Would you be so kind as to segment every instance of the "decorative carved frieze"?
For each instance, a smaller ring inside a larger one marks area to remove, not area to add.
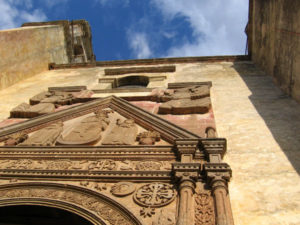
[[[138,128],[135,123],[133,119],[127,119],[122,122],[121,122],[119,118],[116,123],[116,125],[112,130],[103,140],[102,144],[105,145],[130,145],[134,144],[135,141],[137,136]]]
[[[114,196],[121,197],[126,196],[132,194],[135,190],[135,184],[134,184],[130,182],[121,182],[114,184],[111,188],[111,192]]]
[[[147,207],[143,207],[140,211],[140,215],[145,218],[148,217],[152,217],[155,213],[155,208]]]
[[[210,193],[208,192],[201,192],[199,193],[195,193],[195,225],[215,225],[215,221],[214,206],[213,199]]]
[[[135,202],[141,206],[154,208],[161,207],[169,204],[174,200],[175,196],[175,192],[172,186],[168,184],[160,183],[152,183],[141,186],[136,192],[135,191],[134,198]]]
[[[142,145],[153,145],[156,143],[154,142],[160,141],[160,134],[156,131],[145,131],[147,132],[143,132],[139,134],[138,133],[137,140],[138,142],[139,140],[139,144]]]
[[[16,159],[12,160],[8,159],[6,160],[0,160],[0,169],[4,170],[6,169],[13,170],[78,170],[101,171],[107,171],[111,170],[124,171],[130,171],[134,170],[141,171],[152,171],[169,170],[172,168],[167,168],[171,165],[166,161],[132,161],[128,160],[124,161],[116,161],[107,159],[97,160],[73,160],[67,159],[45,160],[21,159]]]

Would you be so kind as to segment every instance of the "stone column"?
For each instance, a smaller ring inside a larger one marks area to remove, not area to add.
[[[179,196],[178,215],[176,225],[183,225],[194,224],[194,207],[193,209],[194,203],[195,181],[196,181],[198,177],[198,173],[200,165],[199,163],[174,163],[173,165],[173,169],[175,172],[175,176],[179,181]]]
[[[231,171],[228,165],[224,163],[221,163],[217,165],[216,164],[212,165],[205,165],[205,167],[209,181],[209,183],[212,189],[212,192],[214,199],[216,214],[216,224],[219,225],[232,225],[234,224],[233,219],[229,196],[227,184],[231,176]],[[214,171],[208,172],[211,170],[216,170]],[[218,170],[220,171],[215,171]]]

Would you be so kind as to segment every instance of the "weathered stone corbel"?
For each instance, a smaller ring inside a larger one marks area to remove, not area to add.
[[[198,178],[201,165],[202,164],[196,163],[173,163],[173,171],[175,175],[175,177],[178,181],[179,185],[179,197],[178,216],[176,225],[179,225],[194,224],[193,206],[195,189],[196,184],[195,184]]]
[[[227,147],[226,139],[222,138],[210,138],[206,139],[203,139],[199,142],[202,147],[206,157],[210,163],[221,163],[223,157],[226,152],[226,145]]]
[[[192,162],[193,159],[198,149],[198,139],[177,139],[179,140],[175,140],[176,149],[178,157],[181,159],[181,162],[186,163]]]
[[[225,163],[208,163],[204,165],[204,170],[208,180],[209,185],[212,189],[212,194],[213,194],[216,212],[216,225],[234,225],[233,219],[228,190],[228,183],[232,174],[231,169],[229,165]]]

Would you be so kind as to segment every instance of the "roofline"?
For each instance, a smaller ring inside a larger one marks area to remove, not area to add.
[[[49,63],[49,70],[61,69],[78,68],[101,67],[109,67],[132,66],[146,65],[167,64],[175,64],[186,63],[209,62],[227,62],[242,61],[246,61],[250,60],[249,55],[228,55],[224,56],[210,56],[188,57],[165,58],[140,59],[119,60],[105,61],[99,61],[87,63],[77,63],[59,64]]]

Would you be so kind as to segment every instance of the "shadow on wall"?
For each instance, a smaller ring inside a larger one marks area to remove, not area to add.
[[[300,174],[300,104],[282,92],[272,81],[271,77],[265,75],[251,63],[236,63],[232,66],[240,75],[252,93],[252,94],[249,98],[256,109],[264,121],[274,138],[297,172]],[[266,148],[269,147],[266,140]],[[254,139],[252,143],[256,143]]]

